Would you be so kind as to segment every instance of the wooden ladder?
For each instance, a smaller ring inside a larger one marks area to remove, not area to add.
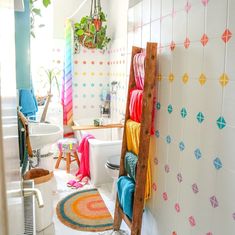
[[[142,218],[144,207],[144,203],[147,172],[148,159],[149,155],[150,138],[151,134],[150,132],[150,128],[152,124],[152,113],[153,107],[156,77],[157,61],[157,43],[147,43],[145,63],[145,75],[143,95],[142,113],[141,122],[139,148],[138,160],[137,164],[136,173],[136,183],[134,196],[133,209],[133,217],[131,221],[123,212],[119,204],[118,196],[117,195],[116,203],[114,219],[114,230],[117,231],[119,230],[123,219],[131,230],[131,235],[141,235]],[[135,79],[134,74],[133,59],[136,54],[141,53],[143,49],[138,47],[133,47],[132,50],[130,72],[128,92],[126,107],[125,121],[121,155],[119,177],[127,175],[124,164],[125,159],[125,155],[127,151],[126,124],[127,120],[130,119],[129,107],[130,101],[130,91],[136,87]]]

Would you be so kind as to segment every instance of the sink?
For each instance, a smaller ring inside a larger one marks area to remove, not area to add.
[[[41,149],[49,145],[53,144],[58,140],[63,137],[63,130],[58,126],[53,124],[39,123],[29,123],[29,133],[32,149]],[[17,136],[18,134],[18,129],[17,124],[6,124],[4,125],[3,126],[3,132],[5,137],[10,136]]]
[[[29,133],[32,149],[40,149],[47,145],[49,145],[53,144],[57,141],[63,137],[63,130],[58,126],[53,124],[39,123],[30,123],[29,126]]]

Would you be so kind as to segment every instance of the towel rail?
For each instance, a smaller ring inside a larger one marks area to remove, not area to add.
[[[155,93],[155,89],[157,62],[157,43],[147,43],[145,63],[144,65],[145,69],[145,75],[143,95],[142,110],[141,122],[138,160],[137,164],[136,177],[136,183],[134,196],[133,211],[133,216],[132,221],[124,214],[119,204],[118,196],[117,198],[115,207],[114,224],[114,230],[119,231],[122,220],[124,220],[129,227],[131,231],[131,235],[141,235],[142,217],[144,208],[145,200],[145,194],[147,173],[147,169],[149,157],[150,138],[151,134],[150,128],[152,124],[152,113]],[[134,68],[133,63],[135,55],[143,51],[143,49],[138,47],[133,47],[132,51],[129,84],[127,101],[126,106],[126,111],[124,127],[123,139],[121,155],[119,177],[127,175],[124,164],[125,156],[127,149],[126,127],[126,123],[128,119],[130,119],[129,105],[130,103],[130,91],[136,87],[135,79],[134,74]]]

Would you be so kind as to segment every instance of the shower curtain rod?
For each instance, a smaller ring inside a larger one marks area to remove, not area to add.
[[[83,0],[83,1],[76,10],[70,17],[67,17],[67,19],[72,19],[80,10],[83,6],[88,0]]]

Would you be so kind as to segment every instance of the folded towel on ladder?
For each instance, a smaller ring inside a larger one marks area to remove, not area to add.
[[[128,219],[132,219],[133,211],[133,205],[135,188],[135,184],[134,180],[127,176],[121,176],[118,180],[117,185],[118,197],[120,205],[120,206],[125,214],[130,218]]]
[[[136,179],[136,167],[138,159],[138,157],[134,154],[131,152],[127,152],[125,156],[125,169],[128,175],[134,180]]]
[[[130,103],[129,108],[130,116],[131,120],[138,122],[141,122],[142,108],[143,92],[142,90],[134,89],[130,91]]]
[[[145,63],[145,57],[146,57],[145,53],[139,53],[135,55],[133,59],[134,73],[136,85],[137,88],[143,90],[144,88],[145,71],[144,65]]]
[[[140,129],[141,125],[141,124],[136,122],[129,119],[126,123],[126,130],[127,146],[127,150],[133,152],[137,157],[139,153]],[[147,174],[146,183],[145,196],[145,200],[149,199],[151,197],[151,193],[152,181],[151,172],[150,159],[148,159]]]

